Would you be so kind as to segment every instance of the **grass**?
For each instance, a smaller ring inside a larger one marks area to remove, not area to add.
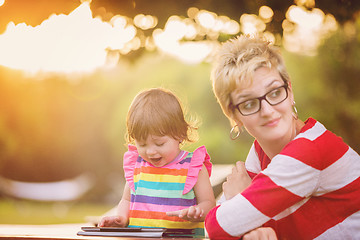
[[[103,214],[113,207],[105,204],[86,203],[75,203],[59,202],[55,203],[47,202],[39,202],[8,199],[0,199],[0,224],[30,224],[34,225],[43,224],[56,224],[79,223],[83,223],[87,222],[86,217],[89,216],[99,216]]]

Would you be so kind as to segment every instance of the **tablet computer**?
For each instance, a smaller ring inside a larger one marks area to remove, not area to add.
[[[179,237],[194,238],[194,229],[178,229],[156,228],[133,228],[127,227],[123,228],[117,227],[82,227],[81,230],[77,234],[81,236],[100,236],[123,237],[143,237],[156,238],[169,237],[174,238]]]

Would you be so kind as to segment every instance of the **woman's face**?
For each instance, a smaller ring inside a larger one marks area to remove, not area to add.
[[[286,99],[275,105],[271,105],[264,99],[260,99],[260,110],[252,114],[245,116],[240,113],[238,109],[234,109],[234,120],[239,126],[243,125],[250,134],[259,141],[274,141],[286,138],[291,138],[292,130],[294,126],[294,119],[292,115],[292,109],[293,95],[291,90],[287,89],[288,95]],[[270,69],[265,67],[261,67],[254,72],[253,79],[253,84],[248,88],[236,90],[231,93],[231,100],[233,105],[235,106],[242,102],[241,107],[244,112],[252,108],[254,101],[247,101],[266,95],[266,99],[271,102],[273,97],[278,96],[277,88],[284,86],[284,82],[276,69]]]

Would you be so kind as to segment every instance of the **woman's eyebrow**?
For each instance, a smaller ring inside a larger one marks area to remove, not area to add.
[[[254,96],[250,93],[243,93],[242,95],[242,93],[234,97],[233,102],[234,105],[236,105],[240,103],[248,100],[254,98]]]
[[[247,98],[252,96],[252,93],[243,93],[245,94],[240,94],[235,98],[238,100],[243,98]]]
[[[235,99],[233,100],[237,100],[234,102],[240,102],[240,100],[248,98],[252,99],[253,98],[257,98],[255,97],[254,97],[252,92],[250,93],[251,92],[246,92],[244,93],[240,93],[239,95],[235,96]],[[283,81],[276,78],[275,79],[265,86],[265,88],[269,88],[278,82],[279,82]]]
[[[282,81],[283,80],[275,79],[267,85],[266,88],[270,87],[276,83],[279,82],[281,83]]]

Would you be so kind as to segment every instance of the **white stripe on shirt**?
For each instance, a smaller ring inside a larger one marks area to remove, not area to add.
[[[230,200],[224,202],[218,209],[216,213],[216,217],[220,220],[219,224],[225,231],[234,236],[238,236],[246,233],[249,229],[253,229],[261,225],[267,221],[271,219],[266,216],[259,211],[245,198],[240,194],[238,194]],[[244,208],[239,208],[240,205]],[[243,224],[247,222],[249,224]]]

